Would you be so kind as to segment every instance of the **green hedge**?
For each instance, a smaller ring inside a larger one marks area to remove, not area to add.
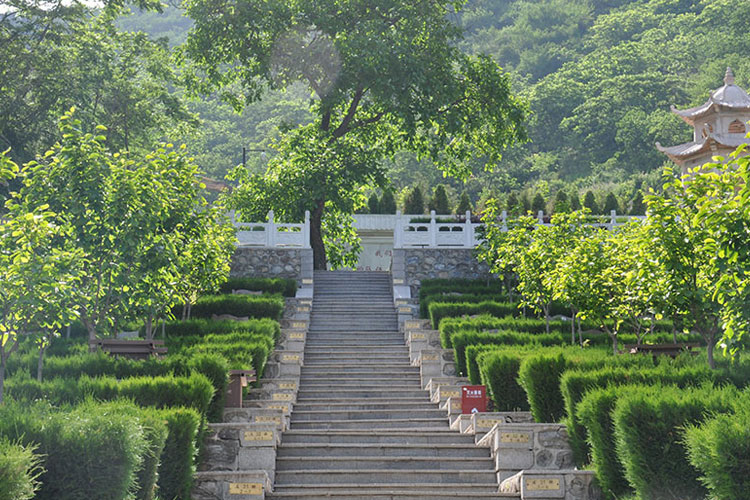
[[[491,295],[504,294],[504,285],[501,280],[493,279],[488,280],[486,279],[477,280],[469,279],[427,279],[421,281],[418,297],[420,302],[428,296],[453,293],[458,293],[478,295]]]
[[[699,483],[698,472],[689,462],[683,439],[682,429],[687,425],[700,423],[709,412],[724,412],[730,410],[732,400],[737,397],[737,391],[734,387],[717,388],[709,386],[701,389],[682,390],[674,387],[664,387],[655,392],[650,389],[634,388],[618,399],[612,417],[614,422],[618,456],[625,470],[625,476],[639,498],[657,499],[704,500],[708,491]]]
[[[193,410],[185,408],[178,408],[164,411],[164,415],[169,431],[169,437],[166,443],[162,454],[158,482],[159,498],[164,500],[177,499],[188,499],[192,488],[195,469],[195,460],[197,452],[196,443],[198,439],[201,422],[200,416]]]
[[[568,370],[594,370],[606,367],[640,367],[646,369],[654,369],[654,364],[652,356],[633,356],[629,355],[615,356],[607,349],[591,348],[582,349],[574,346],[569,346],[556,349],[547,349],[543,352],[536,352],[524,357],[518,375],[520,384],[525,390],[532,414],[537,422],[559,422],[565,415],[565,405],[560,388],[561,377]]]
[[[520,366],[521,358],[520,353],[509,350],[489,350],[479,354],[478,363],[482,385],[486,386],[489,395],[493,401],[495,410],[502,411],[512,411],[519,410],[526,412],[529,408],[525,393],[518,383],[516,375]]]
[[[446,318],[466,316],[487,314],[498,317],[504,317],[510,315],[517,315],[521,313],[516,303],[484,301],[476,303],[467,302],[453,303],[448,303],[434,302],[429,305],[429,315],[433,329],[438,329],[442,319]]]
[[[519,332],[507,332],[488,333],[468,331],[470,332],[459,332],[453,336],[452,341],[454,352],[454,358],[457,370],[460,375],[467,375],[467,368],[466,347],[470,345],[515,345],[536,344],[540,346],[548,346],[561,345],[564,341],[559,334],[530,334]]]
[[[12,500],[32,500],[39,485],[37,479],[43,470],[39,466],[43,458],[33,452],[38,448],[36,444],[25,445],[10,441],[6,438],[0,437],[0,498]]]
[[[623,469],[616,452],[614,429],[614,423],[612,419],[612,413],[619,397],[634,390],[632,385],[624,385],[594,389],[586,393],[577,406],[578,417],[587,434],[587,441],[590,451],[590,465],[595,471],[598,482],[606,498],[613,500],[624,497],[632,491],[629,484],[625,478]]]
[[[588,451],[585,430],[580,420],[577,408],[580,401],[588,391],[612,385],[638,384],[643,385],[659,383],[666,384],[672,384],[682,387],[699,384],[708,381],[719,381],[727,379],[720,372],[711,370],[706,366],[692,366],[676,369],[665,364],[656,368],[645,370],[620,367],[606,367],[598,370],[588,371],[571,370],[564,373],[561,378],[560,388],[565,405],[566,418],[565,422],[568,429],[569,440],[574,453],[575,461],[580,465],[587,463]]]
[[[179,377],[171,375],[155,377],[137,377],[127,378],[120,381],[113,377],[94,377],[82,376],[77,381],[65,378],[57,378],[42,382],[25,377],[13,377],[5,381],[8,396],[16,400],[28,401],[45,400],[55,404],[77,404],[89,396],[101,401],[108,401],[121,398],[131,399],[138,405],[159,408],[187,407],[195,409],[201,415],[206,415],[214,392],[214,388],[208,378],[197,372],[185,377]]]
[[[173,354],[162,360],[154,358],[140,361],[111,356],[105,353],[100,352],[64,357],[50,356],[45,358],[44,367],[44,379],[49,380],[60,378],[75,379],[83,375],[90,377],[110,376],[120,380],[135,377],[155,377],[171,375],[180,376],[187,376],[193,373],[198,373],[206,376],[214,388],[213,395],[207,414],[208,421],[217,422],[222,420],[228,380],[229,363],[222,355],[207,353],[197,353],[189,357]],[[36,356],[32,354],[16,358],[20,364],[14,365],[14,372],[20,369],[24,375],[31,377],[36,375]]]
[[[453,295],[444,293],[428,295],[419,299],[419,307],[420,317],[425,319],[429,318],[429,305],[433,303],[471,303],[487,301],[502,302],[507,302],[507,294],[498,294],[495,290],[495,293],[479,294],[469,294]]]
[[[260,291],[265,293],[280,294],[286,297],[295,297],[297,289],[297,283],[294,279],[276,278],[230,278],[219,287],[222,294],[231,294],[233,290],[241,290]]]
[[[230,334],[240,332],[250,332],[265,335],[276,340],[280,337],[280,326],[277,320],[266,318],[261,319],[251,319],[247,321],[238,321],[228,320],[216,321],[208,319],[194,319],[183,321],[177,321],[167,322],[165,326],[166,338],[188,336],[204,336],[212,334]]]
[[[35,498],[39,500],[79,500],[93,496],[102,500],[120,500],[131,497],[137,488],[137,473],[142,463],[148,444],[140,421],[121,412],[98,409],[93,405],[64,412],[54,411],[47,406],[40,404],[29,406],[7,401],[0,409],[0,435],[12,440],[22,441],[25,445],[38,444],[38,453],[44,457],[43,467],[45,471],[40,475],[41,486]]]
[[[214,315],[228,314],[239,317],[281,319],[284,308],[284,300],[280,297],[272,297],[245,295],[228,295],[210,295],[199,298],[192,307],[191,314],[193,318],[210,318]]]
[[[701,474],[700,479],[710,492],[712,498],[719,498],[725,500],[746,500],[750,491],[750,419],[750,393],[746,392],[733,403],[734,412],[716,415],[699,425],[687,425],[685,431],[685,443],[687,448],[689,461]]]

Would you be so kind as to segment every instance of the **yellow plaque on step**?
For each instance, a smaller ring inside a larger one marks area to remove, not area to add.
[[[281,422],[281,417],[269,416],[255,416],[255,421],[259,423],[274,423],[280,426]]]
[[[440,392],[441,398],[457,398],[461,395],[459,395],[459,391],[442,391]]]
[[[436,354],[423,354],[421,358],[424,361],[437,361],[438,359],[438,355]]]
[[[530,478],[526,478],[525,489],[531,491],[543,491],[560,490],[560,480],[556,478],[548,478],[540,479]]]
[[[230,483],[229,488],[229,495],[261,495],[263,492],[263,488],[262,484],[256,483]]]
[[[506,423],[504,419],[490,418],[486,418],[488,419],[478,419],[477,426],[481,427],[482,428],[490,428],[497,424],[501,424]]]
[[[393,279],[393,284],[396,285],[400,285],[404,284],[404,280],[402,279]]]
[[[405,321],[405,328],[408,329],[416,329],[421,327],[421,322],[418,320],[409,320]]]
[[[292,322],[292,328],[295,328],[302,329],[306,328],[307,324],[306,322],[296,321],[298,322]]]
[[[528,433],[504,432],[500,434],[500,442],[505,443],[529,443],[530,437]]]
[[[285,383],[280,383],[279,386],[280,389],[288,389],[292,390],[296,389],[296,383],[294,382],[287,382]]]
[[[244,434],[244,441],[269,441],[273,440],[273,431],[246,431]]]
[[[302,313],[309,312],[310,312],[310,308],[306,306],[302,306],[304,307],[299,307],[298,306],[297,311]]]
[[[313,283],[313,279],[309,279],[303,279],[302,282],[303,285],[312,285]]]
[[[284,393],[273,393],[272,398],[275,401],[292,401],[293,397],[293,395],[292,394]]]
[[[398,311],[399,313],[408,314],[412,312],[412,311],[411,307],[405,306],[401,306],[403,307],[399,307]]]
[[[295,355],[285,354],[282,357],[282,361],[293,361],[297,362],[300,360],[300,356],[299,355]]]
[[[288,407],[284,405],[274,404],[268,404],[267,403],[266,408],[276,410],[280,410],[285,411],[289,408]]]
[[[411,339],[414,340],[424,340],[426,339],[426,335],[421,333],[412,333],[411,335]]]
[[[297,332],[295,333],[290,333],[289,338],[292,339],[296,339],[300,340],[304,339],[304,334],[302,333]]]
[[[456,410],[461,411],[462,409],[462,402],[459,400],[452,399],[451,402],[451,406],[452,410]]]

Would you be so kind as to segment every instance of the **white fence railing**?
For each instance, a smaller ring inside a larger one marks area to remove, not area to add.
[[[388,231],[393,227],[394,248],[475,248],[481,241],[476,230],[484,224],[471,222],[471,213],[467,211],[463,221],[448,222],[431,211],[428,221],[425,215],[404,215],[399,212],[394,216],[378,216],[377,220],[370,216],[361,217],[361,224],[355,223],[355,228],[360,229]],[[231,220],[237,229],[238,245],[243,246],[266,247],[289,247],[310,248],[310,212],[306,211],[304,224],[278,224],[274,222],[274,214],[271,210],[268,215],[268,221],[263,223],[244,223],[236,221],[234,212],[229,213]],[[642,219],[644,216],[631,216],[619,215],[612,210],[609,216],[591,216],[590,225],[612,229],[635,219]],[[542,225],[550,225],[549,218],[540,210],[537,215],[538,223]],[[507,229],[508,214],[503,210],[499,222]],[[454,216],[444,216],[448,220]]]
[[[237,229],[238,246],[269,247],[289,247],[310,248],[310,213],[306,210],[304,223],[299,224],[275,223],[273,210],[268,213],[268,221],[264,223],[245,223],[236,221],[235,214],[232,210],[229,215],[232,222]]]
[[[425,219],[420,215],[403,215],[397,212],[394,234],[394,248],[475,248],[481,241],[477,229],[484,224],[471,222],[471,213],[466,211],[464,222],[447,222],[441,221],[432,210],[429,221],[423,222],[410,222],[414,220]],[[625,224],[631,220],[640,220],[645,216],[634,216],[618,215],[613,209],[609,216],[591,216],[590,226],[612,229]],[[546,226],[550,225],[549,216],[545,216],[542,210],[537,213],[538,224]],[[509,218],[507,212],[503,211],[499,221],[506,231]]]

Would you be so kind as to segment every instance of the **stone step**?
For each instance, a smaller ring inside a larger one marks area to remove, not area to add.
[[[353,399],[382,399],[391,397],[396,398],[402,397],[415,398],[424,398],[429,402],[429,394],[427,391],[418,389],[410,385],[409,386],[391,387],[385,388],[383,384],[376,385],[371,388],[352,387],[348,388],[337,385],[310,384],[306,384],[305,388],[299,391],[297,397],[297,403],[308,401],[335,401]]]
[[[320,378],[309,376],[304,376],[300,385],[300,390],[304,392],[299,396],[307,396],[307,390],[316,390],[319,396],[326,397],[325,395],[319,394],[322,390],[328,392],[341,390],[365,392],[372,396],[385,397],[390,393],[396,395],[395,389],[406,391],[414,391],[419,390],[418,380],[415,380],[413,376],[410,378],[401,377],[391,379],[379,376],[373,376],[370,378],[344,378],[333,380],[326,378]]]
[[[354,402],[350,401],[333,403],[329,401],[312,403],[298,403],[294,405],[294,412],[315,411],[325,412],[342,411],[397,410],[431,410],[435,408],[435,404],[426,400],[420,401],[409,400],[402,402],[387,401],[377,402]],[[446,410],[440,410],[444,416]]]
[[[492,484],[495,480],[494,471],[459,470],[443,471],[429,470],[411,470],[405,471],[382,469],[310,469],[312,470],[289,471],[279,471],[276,475],[276,485],[295,484],[346,484],[397,483],[424,483],[431,484],[451,483]]]
[[[311,355],[315,356],[320,355],[357,355],[365,353],[369,353],[375,355],[392,355],[399,354],[408,355],[409,351],[407,347],[403,346],[385,346],[378,350],[374,351],[368,346],[359,347],[355,346],[342,346],[338,345],[318,346],[311,346],[308,344],[305,348],[305,356]]]
[[[368,419],[352,420],[348,419],[342,420],[329,419],[325,420],[301,421],[292,421],[291,427],[298,430],[309,429],[341,430],[366,429],[400,429],[419,428],[438,429],[449,428],[447,418],[412,418]]]
[[[442,457],[491,459],[489,449],[471,444],[415,444],[385,443],[366,444],[362,443],[338,444],[285,443],[277,449],[277,457],[370,457],[374,456],[387,457]]]
[[[444,485],[437,489],[431,484],[378,485],[368,484],[360,485],[336,485],[335,489],[330,486],[319,488],[308,486],[293,487],[281,486],[271,495],[265,497],[270,500],[276,499],[315,500],[399,500],[404,499],[409,500],[458,499],[489,500],[503,497],[520,499],[520,495],[510,494],[499,494],[492,491],[493,486],[471,485]]]
[[[308,457],[276,457],[276,474],[289,471],[324,470],[389,470],[403,472],[414,470],[452,471],[460,470],[467,471],[487,471],[492,469],[492,461],[488,458],[444,457],[364,457],[360,456],[352,457],[333,457],[323,455]]]
[[[291,420],[292,424],[303,422],[312,421],[345,420],[349,421],[391,419],[405,419],[409,418],[428,419],[432,418],[436,419],[445,418],[445,411],[437,409],[377,409],[355,410],[307,411],[303,410],[299,410],[295,407],[292,413]]]
[[[474,446],[474,436],[458,434],[454,431],[446,428],[413,428],[405,430],[391,429],[381,430],[375,429],[353,430],[331,430],[291,429],[284,432],[282,440],[282,446],[298,444],[305,446],[316,446],[320,444],[338,445],[347,444],[356,445],[379,444],[393,444],[401,446],[406,444],[415,445],[467,445]]]
[[[371,364],[384,363],[405,363],[410,364],[408,354],[404,353],[373,353],[369,356],[364,352],[357,353],[327,354],[310,353],[306,351],[305,356],[305,364],[309,365],[313,363],[329,363],[331,364],[348,362],[353,363],[367,363]]]

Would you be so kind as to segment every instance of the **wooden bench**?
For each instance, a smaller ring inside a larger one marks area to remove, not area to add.
[[[243,388],[248,386],[250,382],[254,382],[257,380],[255,371],[251,369],[252,370],[229,370],[229,382],[227,388],[225,407],[230,408],[242,408],[243,398]]]
[[[643,353],[655,355],[666,355],[674,358],[678,355],[684,352],[689,352],[693,354],[697,354],[692,350],[701,346],[697,343],[662,343],[658,344],[624,345],[626,352],[633,354]]]
[[[164,345],[164,340],[133,340],[111,339],[97,339],[89,343],[91,353],[100,350],[115,356],[122,356],[130,359],[143,360],[154,356],[161,357],[167,353],[167,349]]]

